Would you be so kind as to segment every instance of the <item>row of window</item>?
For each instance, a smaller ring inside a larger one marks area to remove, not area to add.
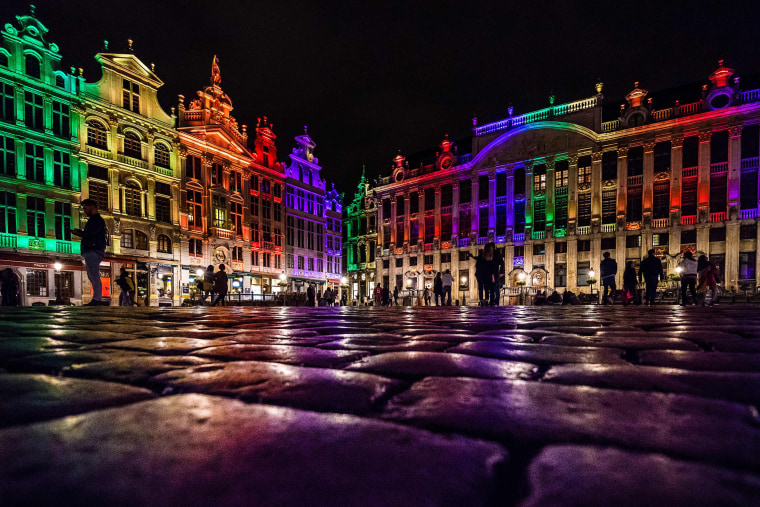
[[[143,250],[149,250],[148,236],[140,230],[134,229],[126,229],[121,231],[121,237],[120,244],[121,248]],[[172,240],[167,236],[162,234],[157,236],[157,251],[161,253],[172,253]]]
[[[291,269],[306,270],[311,271],[324,272],[324,259],[320,258],[304,257],[306,256],[288,254],[287,258],[288,268]],[[333,258],[333,269],[340,264],[339,258]]]
[[[320,196],[299,188],[288,185],[286,189],[286,207],[321,217],[324,217],[324,198]]]
[[[259,266],[265,268],[282,269],[281,262],[281,254],[273,254],[269,252],[265,252],[251,251],[251,266],[255,267]]]
[[[127,181],[121,189],[120,196],[120,209],[121,213],[132,216],[139,217],[143,217],[143,193],[138,184],[132,181]],[[109,210],[109,185],[100,181],[89,180],[89,197],[98,203],[98,209],[103,210]],[[159,222],[172,223],[171,202],[171,197],[159,195],[155,195],[155,220]],[[156,183],[156,192],[164,192],[168,194],[170,192],[170,188],[168,184]]]
[[[91,146],[105,150],[108,150],[108,131],[104,124],[98,120],[92,119],[87,122],[87,144]],[[124,133],[123,154],[135,159],[144,160],[142,145],[142,141],[136,132],[128,131]],[[168,145],[162,142],[154,142],[154,164],[159,167],[170,168],[171,150]]]
[[[41,57],[28,53],[24,55],[24,73],[28,76],[37,79],[41,79]],[[10,65],[10,59],[8,54],[4,51],[0,51],[0,67],[8,68]]]
[[[71,156],[68,152],[52,149],[52,181],[47,181],[46,176],[44,146],[28,142],[23,144],[24,150],[24,176],[29,181],[45,184],[51,183],[57,187],[66,188],[72,188]],[[16,163],[16,143],[13,138],[0,135],[0,175],[13,178],[17,176]]]
[[[27,234],[32,237],[45,238],[47,234],[46,225],[46,198],[31,196],[26,196],[26,214]],[[17,197],[15,193],[0,190],[0,233],[17,234]],[[70,241],[71,235],[72,205],[68,203],[56,201],[53,208],[54,216],[54,233],[56,239]]]
[[[292,216],[286,216],[286,227],[287,245],[322,252],[325,246],[324,237],[324,225]],[[328,235],[333,240],[334,250],[339,248],[339,241],[338,239]],[[335,243],[338,243],[338,247],[335,248]]]
[[[43,95],[29,91],[24,91],[24,124],[27,128],[43,132],[46,127],[45,123],[44,104]],[[71,126],[70,106],[66,103],[52,99],[51,116],[52,123],[49,127],[55,136],[66,139],[70,138]],[[15,89],[13,85],[0,82],[0,120],[7,122],[14,122],[16,118],[15,99]]]

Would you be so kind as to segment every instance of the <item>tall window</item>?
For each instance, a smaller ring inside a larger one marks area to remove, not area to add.
[[[267,198],[264,198],[261,203],[262,204],[261,209],[261,216],[263,219],[270,220],[271,218],[271,206],[272,202]]]
[[[48,281],[47,279],[48,271],[44,269],[37,269],[35,270],[27,269],[27,295],[34,297],[47,297],[48,293]]]
[[[60,202],[56,201],[54,206],[55,216],[55,231],[56,239],[59,240],[71,241],[71,204],[69,203]]]
[[[295,221],[294,217],[290,216],[286,216],[286,236],[287,246],[295,246]]]
[[[15,109],[14,105],[15,91],[13,86],[9,84],[0,83],[0,119],[1,119],[7,122],[12,122],[15,118]]]
[[[167,236],[162,234],[158,236],[157,247],[157,251],[163,253],[172,253],[172,244],[171,239]]]
[[[27,196],[27,232],[29,236],[43,238],[46,236],[45,223],[45,198]]]
[[[627,198],[626,217],[629,222],[642,220],[642,186],[638,185],[637,186],[628,187]]]
[[[591,192],[586,192],[578,195],[578,222],[577,222],[579,226],[589,226],[591,223]]]
[[[25,125],[29,128],[37,130],[44,130],[43,113],[43,99],[41,95],[30,92],[25,92],[24,96],[25,110]]]
[[[435,216],[425,217],[424,243],[429,244],[433,242],[435,234]]]
[[[26,143],[26,176],[27,180],[41,183],[45,183],[44,166],[44,160],[43,147],[41,146],[30,143]]]
[[[539,199],[534,201],[534,231],[541,231],[545,230],[546,226],[546,199]]]
[[[566,169],[559,169],[559,162],[555,170],[555,187],[560,188],[567,187],[568,185],[569,170],[565,168]]]
[[[228,228],[227,218],[228,218],[227,202],[225,198],[220,196],[215,195],[212,200],[213,216],[213,223],[215,227],[226,229]]]
[[[155,196],[155,219],[160,222],[171,223],[171,201],[169,197],[161,196]]]
[[[533,192],[544,192],[546,189],[546,178],[547,174],[546,170],[546,166],[542,164],[538,166],[534,169],[533,182]]]
[[[627,156],[627,160],[628,164],[627,169],[627,176],[634,176],[643,175],[643,147],[636,147],[629,149]]]
[[[4,175],[10,177],[15,177],[16,173],[15,166],[15,142],[13,138],[0,135],[0,175]]]
[[[258,266],[259,264],[259,252],[257,251],[252,251],[251,254],[251,265],[254,266]],[[292,260],[292,255],[288,258]],[[294,266],[288,266],[291,268]]]
[[[190,238],[189,241],[189,255],[192,256],[198,256],[196,257],[202,256],[203,244],[201,239]]]
[[[514,208],[515,222],[514,229],[514,233],[523,233],[525,228],[525,203],[524,199],[519,201],[515,201]]]
[[[53,150],[53,173],[54,185],[63,188],[71,188],[71,170],[70,157],[69,153]]]
[[[8,55],[4,52],[0,51],[0,66],[5,67],[9,67],[9,59]]]
[[[472,227],[471,220],[471,213],[469,208],[465,208],[460,210],[460,217],[459,221],[460,237],[464,237],[469,235]]]
[[[308,221],[307,224],[307,248],[310,250],[314,250],[315,226],[314,222]]]
[[[141,191],[137,184],[130,181],[125,186],[123,190],[123,200],[122,211],[128,215],[137,216],[142,216],[141,197]]]
[[[692,216],[697,214],[697,191],[698,179],[695,175],[694,177],[683,178],[682,183],[682,216]]]
[[[192,229],[202,229],[202,199],[201,192],[191,189],[187,189],[188,226]]]
[[[11,192],[0,192],[0,233],[12,234],[16,234],[17,230],[16,219],[16,194]]]
[[[230,215],[231,227],[233,231],[235,231],[236,235],[242,237],[243,233],[243,207],[242,203],[231,201],[230,204]]]
[[[135,248],[141,250],[149,250],[148,236],[143,232],[138,230],[134,230],[134,236]]]
[[[459,184],[460,188],[460,201],[459,199],[460,204],[467,203],[472,201],[472,182],[469,178],[464,180],[460,180]]]
[[[154,165],[165,168],[170,168],[170,150],[165,144],[161,143],[156,143],[154,146]]]
[[[120,243],[121,248],[130,248],[128,249],[134,248],[134,230],[132,229],[121,230],[122,233]]]
[[[218,163],[213,163],[211,168],[212,174],[211,173],[212,179],[212,185],[223,185],[223,165]]]
[[[124,154],[128,156],[133,158],[142,159],[142,145],[141,141],[137,135],[133,132],[126,132],[124,139]]]
[[[230,191],[239,193],[243,191],[242,174],[238,171],[232,171],[230,174]]]
[[[669,181],[662,181],[654,184],[653,195],[653,218],[656,219],[668,218],[669,214],[669,200],[670,186]]]
[[[296,246],[299,248],[303,248],[305,244],[305,225],[304,220],[299,218],[297,219],[296,236]]]
[[[103,149],[107,149],[107,130],[103,124],[96,120],[91,120],[87,122],[87,143],[88,145]]]
[[[478,237],[488,237],[489,221],[488,207],[483,207],[478,209]]]
[[[41,78],[41,65],[40,60],[35,56],[28,53],[25,57],[25,74],[31,77],[39,79]]]
[[[404,222],[397,222],[396,227],[396,248],[399,248],[403,246],[404,242]]]
[[[611,189],[603,190],[602,195],[602,224],[613,224],[616,222],[617,206],[616,202],[617,196],[617,192],[615,188]]]
[[[98,206],[98,209],[103,211],[108,210],[108,184],[91,180],[89,182],[89,198],[95,200]]]
[[[233,261],[238,262],[243,262],[243,248],[239,246],[233,246],[231,249],[232,259]]]
[[[58,101],[52,101],[53,125],[53,131],[56,136],[66,138],[70,137],[70,109],[69,105]]]
[[[124,78],[123,83],[123,108],[139,113],[140,107],[140,89],[139,85]]]
[[[410,221],[410,225],[409,244],[414,246],[418,243],[419,235],[419,222],[416,218]]]
[[[566,194],[555,197],[555,229],[564,229],[567,227],[568,213],[568,198]]]
[[[281,204],[277,202],[273,202],[273,220],[280,223],[282,214],[281,213]]]
[[[193,156],[188,156],[186,160],[186,168],[187,176],[189,179],[202,180],[202,162],[201,158]]]
[[[578,185],[585,184],[590,184],[592,175],[591,166],[585,167],[578,167]]]

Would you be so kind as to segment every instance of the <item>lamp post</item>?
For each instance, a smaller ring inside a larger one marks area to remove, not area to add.
[[[343,306],[342,305],[342,298],[348,289],[348,279],[346,276],[342,276],[340,280],[341,286],[341,293],[339,299],[338,297],[339,305]],[[347,300],[348,302],[348,297]]]
[[[55,300],[56,304],[63,304],[63,301],[61,297],[60,290],[60,273],[62,268],[62,264],[57,260],[54,264],[55,274]]]
[[[520,304],[524,305],[525,304],[524,297],[524,287],[526,283],[526,275],[524,271],[521,271],[518,275],[518,279],[517,283],[520,287],[520,294],[519,301],[520,299]]]
[[[460,281],[463,288],[462,302],[462,306],[466,306],[466,298],[468,290],[468,286],[467,284],[468,280],[466,276],[462,276]]]
[[[675,280],[677,281],[677,285],[676,302],[677,305],[681,303],[681,273],[683,269],[680,265],[675,268],[676,274]]]
[[[587,281],[587,282],[590,286],[591,294],[593,297],[594,287],[596,280],[595,275],[596,275],[595,271],[596,270],[592,269],[589,272],[589,277]],[[599,303],[599,295],[597,292],[597,303]]]

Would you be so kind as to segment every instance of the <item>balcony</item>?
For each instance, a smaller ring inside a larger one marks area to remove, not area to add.
[[[591,227],[590,225],[588,226],[580,226],[576,227],[576,234],[579,235],[587,235],[591,233]]]
[[[669,226],[669,218],[660,218],[656,219],[652,219],[652,227],[655,228],[668,228]]]
[[[486,245],[488,242],[488,238],[486,237],[478,237],[477,240],[477,245]]]
[[[234,239],[235,235],[234,231],[221,227],[211,227],[210,230],[211,234],[221,239],[226,239],[230,240]]]
[[[159,174],[172,177],[174,174],[173,170],[170,168],[154,165],[154,170]]]
[[[684,225],[693,225],[697,223],[697,215],[689,215],[685,216],[681,216],[681,224]]]
[[[721,211],[723,212],[718,212],[710,213],[710,222],[725,222],[727,218],[727,212],[725,211]]]
[[[546,259],[546,258],[545,254],[539,254],[533,256],[533,265],[545,265]]]
[[[244,263],[240,261],[232,261],[231,264],[233,270],[236,271],[243,271],[244,267]]]
[[[633,186],[642,185],[643,183],[643,175],[638,175],[636,176],[630,176],[627,178],[627,182],[628,186]]]
[[[697,177],[698,175],[698,167],[694,167],[683,168],[682,171],[682,177],[684,178],[693,177]]]
[[[428,251],[432,251],[433,249],[433,243],[431,242],[429,243],[425,243],[423,249],[423,251],[427,252]]]
[[[604,233],[615,232],[616,230],[616,226],[615,222],[610,224],[602,224],[601,227],[601,231]]]
[[[86,148],[87,154],[111,160],[113,159],[112,153],[106,149],[104,149],[88,145]]]
[[[270,241],[263,241],[261,242],[262,246],[262,249],[269,250],[274,250],[274,243]]]
[[[470,245],[470,241],[469,237],[464,237],[466,238],[459,238],[458,242],[458,246],[461,247],[467,247]]]
[[[0,234],[0,248],[13,248],[13,249],[17,248],[17,236],[13,234]]]
[[[144,169],[148,169],[148,164],[146,161],[142,160],[119,153],[117,156],[117,161],[139,168]]]
[[[710,165],[710,175],[720,175],[724,174],[728,172],[728,162],[722,162],[720,163],[714,163]]]
[[[496,197],[496,205],[498,206],[507,204],[507,198],[506,196],[502,196],[500,197]]]
[[[740,219],[744,220],[745,219],[753,219],[758,218],[758,209],[757,208],[753,209],[740,210]]]
[[[443,206],[442,208],[441,206],[440,213],[442,215],[450,215],[452,212],[452,206]]]
[[[523,233],[514,233],[513,236],[513,242],[523,242],[525,238],[525,234]]]
[[[541,240],[545,238],[545,231],[541,230],[534,230],[532,233],[533,240],[534,239],[536,239]]]

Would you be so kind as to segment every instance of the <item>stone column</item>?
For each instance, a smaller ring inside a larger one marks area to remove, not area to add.
[[[110,191],[111,197],[111,207],[114,213],[120,213],[121,209],[120,207],[121,203],[121,190],[119,180],[119,169],[112,167],[109,170]]]
[[[436,183],[434,188],[435,196],[435,203],[434,207],[435,219],[434,225],[435,229],[435,234],[434,241],[439,241],[439,249],[440,247],[441,225],[441,187],[440,183]],[[437,254],[435,259],[439,259],[439,254]],[[440,267],[436,268],[438,272]]]
[[[628,147],[619,147],[618,150],[617,173],[618,186],[617,201],[617,210],[618,220],[619,222],[622,215],[622,221],[625,222],[626,218],[627,194],[627,168],[628,164],[627,157]]]
[[[644,150],[643,165],[643,197],[642,195],[643,222],[651,227],[650,221],[652,217],[653,207],[653,194],[654,172],[654,153],[655,142],[648,142],[643,145]]]
[[[50,198],[45,198],[45,237],[48,238],[53,239],[56,237],[55,224],[55,200]]]
[[[578,217],[578,196],[577,192],[578,184],[578,166],[577,168],[578,157],[574,155],[568,156],[568,232],[572,231],[574,233]],[[568,287],[574,287],[574,285],[570,285],[570,256],[568,251]],[[577,266],[573,268],[573,273],[576,273]],[[577,265],[577,260],[572,261]]]
[[[475,238],[474,244],[477,245],[477,239],[479,235],[479,215],[480,211],[479,206],[479,185],[478,174],[471,176],[471,193],[472,191],[471,200],[471,223],[470,236]]]
[[[670,206],[671,228],[675,225],[680,225],[680,214],[682,201],[681,196],[682,167],[683,157],[683,136],[675,136],[671,138],[671,159],[670,190]]]
[[[155,178],[151,177],[147,179],[147,193],[146,197],[147,201],[147,218],[150,220],[155,220],[155,185],[156,183]]]
[[[722,275],[724,279],[724,288],[729,290],[738,288],[738,266],[740,246],[740,220],[729,220],[726,224],[725,272]]]
[[[452,237],[451,241],[453,250],[458,247],[458,238],[460,233],[459,222],[459,180],[455,179],[452,183]],[[452,253],[452,267],[454,260],[454,253]]]
[[[491,168],[488,172],[489,200],[488,198],[489,207],[488,205],[489,220],[488,224],[489,230],[489,237],[493,237],[495,242],[496,213],[496,179],[495,168]]]
[[[52,145],[46,143],[43,148],[43,176],[46,185],[53,186],[54,184],[54,171],[52,170],[54,166],[53,161],[53,150]]]
[[[712,132],[699,132],[698,174],[698,192],[697,190],[699,221],[707,221],[709,218],[710,186],[710,160],[711,136]]]
[[[555,213],[555,185],[556,181],[555,170],[556,162],[553,158],[546,161],[546,220],[546,238],[550,238],[553,236],[554,226],[556,220]],[[547,253],[547,261],[548,259],[548,251]]]
[[[528,161],[525,166],[525,174],[526,188],[525,197],[526,201],[525,212],[525,224],[526,222],[525,231],[526,249],[528,248],[527,241],[532,240],[532,233],[534,224],[533,215],[533,161]],[[525,255],[526,263],[527,265],[529,256],[532,257],[532,249],[530,253],[526,251]]]
[[[728,178],[727,185],[728,197],[729,219],[734,215],[737,220],[740,208],[740,188],[741,166],[741,136],[742,126],[740,125],[729,128],[728,161]]]
[[[697,236],[697,240],[696,247],[697,251],[704,252],[709,255],[709,228],[707,223],[698,222],[696,226]]]
[[[618,266],[618,272],[621,276],[618,278],[622,280],[622,273],[625,269],[626,255],[626,235],[624,230],[616,231],[616,250],[614,256]]]
[[[592,225],[601,224],[602,208],[602,164],[603,152],[595,152],[591,154],[592,166],[591,200],[591,211]]]
[[[570,235],[567,240],[567,256],[566,254],[567,262],[566,266],[567,272],[567,289],[577,293],[577,266],[578,262],[577,239],[576,235]],[[576,177],[576,183],[577,181],[577,175]]]
[[[147,145],[147,155],[145,158],[148,164],[149,169],[155,171],[154,141],[155,137],[152,133],[146,133]]]

